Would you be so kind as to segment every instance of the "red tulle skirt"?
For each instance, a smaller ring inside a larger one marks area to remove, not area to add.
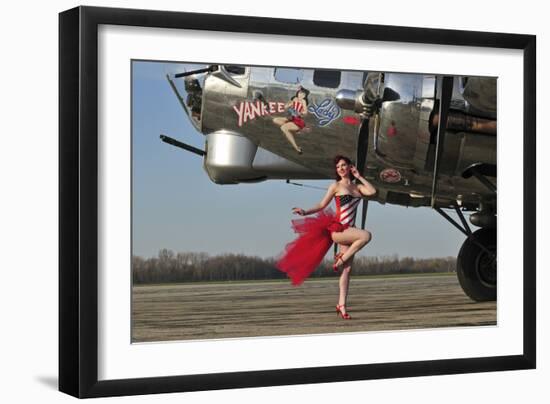
[[[327,209],[319,212],[315,216],[292,220],[292,227],[294,231],[298,236],[295,240],[287,244],[284,251],[281,256],[277,259],[276,266],[279,270],[286,273],[291,280],[293,285],[300,285],[320,264],[332,244],[331,232],[340,232],[349,226],[340,224],[331,208]]]

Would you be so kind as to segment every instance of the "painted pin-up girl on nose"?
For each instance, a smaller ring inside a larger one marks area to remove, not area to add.
[[[307,113],[309,91],[303,87],[300,87],[290,101],[285,104],[285,108],[287,111],[288,117],[277,117],[272,120],[276,125],[280,126],[281,130],[289,142],[300,155],[304,152],[302,150],[297,144],[294,137],[299,131],[305,128],[305,123],[303,118]]]

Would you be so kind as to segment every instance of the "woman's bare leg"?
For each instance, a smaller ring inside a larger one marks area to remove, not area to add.
[[[276,117],[272,119],[274,120],[273,121],[276,125],[281,126],[288,122],[289,121],[285,118],[281,117]]]
[[[338,306],[344,306],[346,305],[349,287],[350,276],[351,272],[351,267],[353,259],[353,255],[344,265],[341,275],[339,279],[339,295]],[[349,245],[345,245],[341,244],[340,247],[340,252],[345,253],[350,247]],[[346,308],[344,307],[340,309],[344,315],[346,312]]]
[[[300,129],[295,123],[291,122],[287,122],[281,126],[281,129],[285,135],[288,141],[289,141],[296,151],[301,152],[301,149],[297,144],[294,137],[294,134]]]
[[[354,254],[367,244],[372,238],[372,234],[368,231],[351,227],[341,232],[332,232],[332,240],[339,244],[346,244],[350,246],[345,252],[342,257],[342,259],[344,262],[354,256]]]

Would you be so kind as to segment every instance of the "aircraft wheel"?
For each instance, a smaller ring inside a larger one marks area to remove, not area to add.
[[[489,253],[469,239],[464,242],[457,257],[457,273],[459,282],[466,295],[476,302],[487,301],[492,301],[496,300],[497,265],[496,260],[496,228],[483,228],[473,232],[473,237],[481,244],[486,247]]]

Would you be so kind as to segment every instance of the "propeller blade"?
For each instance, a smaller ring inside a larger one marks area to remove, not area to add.
[[[368,152],[368,146],[369,124],[369,118],[364,118],[359,131],[357,151],[357,162],[356,166],[361,175],[364,175],[367,154]],[[368,199],[363,198],[362,214],[361,219],[361,229],[365,229],[366,218],[368,206]]]
[[[367,213],[368,208],[368,204],[369,200],[364,198],[363,199],[363,203],[361,217],[361,229],[364,230],[365,228]]]
[[[444,148],[445,133],[447,126],[448,113],[449,113],[453,91],[453,87],[454,81],[452,76],[444,76],[440,79],[441,83],[441,87],[437,90],[440,92],[439,99],[439,121],[437,129],[435,150],[434,165],[432,177],[431,206],[433,209],[436,205],[439,179],[439,173],[441,161],[441,156],[443,152]]]
[[[367,154],[368,152],[369,118],[364,118],[359,129],[357,148],[356,165],[359,172],[364,175]]]

